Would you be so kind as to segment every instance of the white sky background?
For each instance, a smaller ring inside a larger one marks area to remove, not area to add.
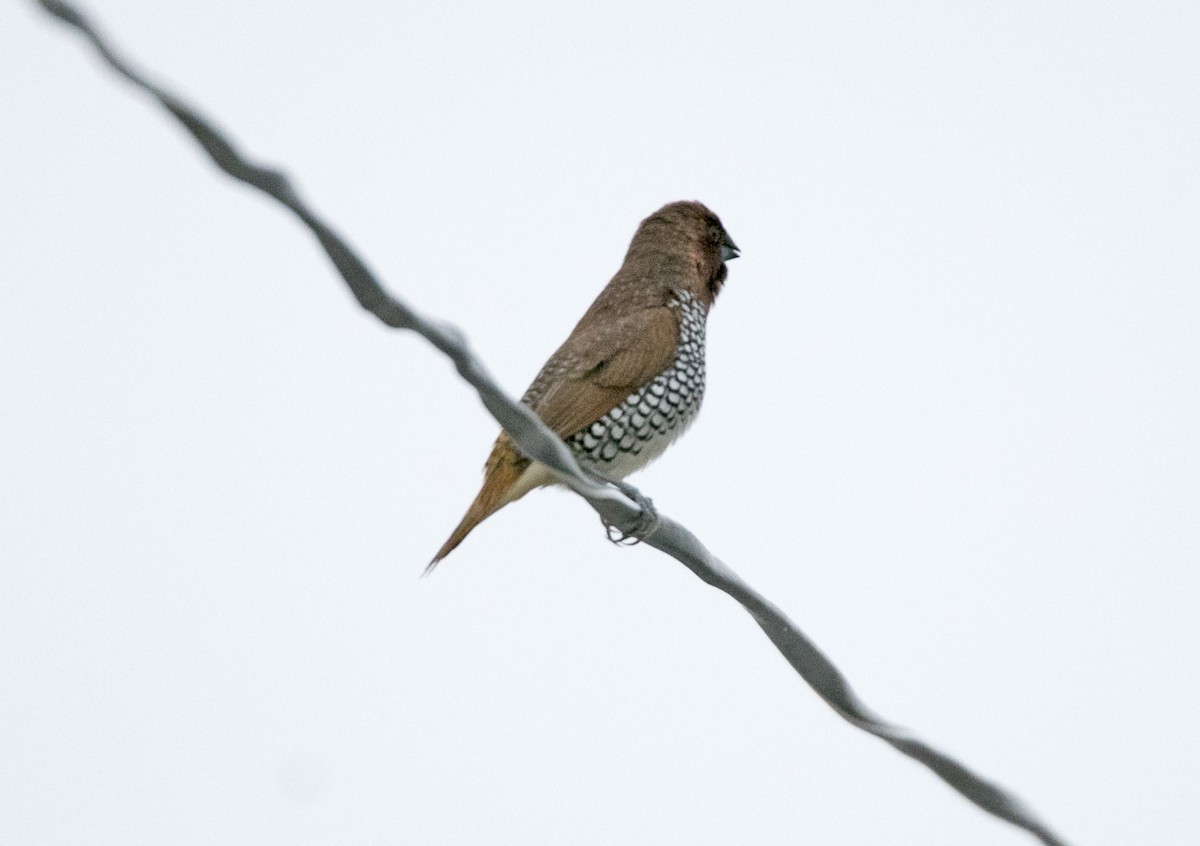
[[[743,251],[709,323],[709,387],[700,421],[663,460],[632,480],[789,614],[837,661],[868,704],[1018,792],[1075,844],[1193,843],[1200,839],[1200,611],[1200,7],[1195,4],[630,4],[588,11],[566,5],[92,2],[87,7],[134,62],[215,117],[256,158],[282,165],[400,296],[463,327],[502,382],[518,395],[618,266],[637,222],[666,201],[696,197],[718,212]],[[385,330],[356,307],[312,240],[286,212],[217,173],[167,116],[104,69],[79,39],[23,2],[0,6],[0,251],[0,830],[6,843],[1024,844],[1031,838],[973,808],[925,770],[840,720],[799,680],[741,608],[653,549],[610,547],[588,506],[564,493],[538,492],[489,520],[427,581],[416,578],[473,497],[496,425],[443,359],[417,338]]]

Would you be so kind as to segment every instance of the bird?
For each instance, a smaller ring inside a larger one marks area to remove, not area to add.
[[[705,391],[705,331],[707,315],[727,279],[727,263],[741,253],[717,216],[699,201],[678,201],[663,206],[639,224],[620,267],[559,348],[551,355],[520,400],[568,445],[581,468],[604,481],[617,482],[657,458],[695,419]],[[506,432],[501,431],[485,464],[483,485],[457,526],[426,568],[427,575],[485,519],[534,489],[557,482],[549,468],[522,455]]]

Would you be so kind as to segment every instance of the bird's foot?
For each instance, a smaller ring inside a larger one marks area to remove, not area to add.
[[[601,516],[601,521],[604,526],[609,540],[616,545],[631,546],[641,542],[658,528],[659,517],[651,499],[643,494],[635,487],[622,481],[605,479],[638,505],[640,513],[634,526],[627,533]]]

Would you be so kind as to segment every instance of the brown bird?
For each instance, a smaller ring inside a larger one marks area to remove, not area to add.
[[[708,312],[727,277],[726,262],[740,254],[716,215],[699,202],[672,202],[640,223],[621,267],[580,320],[568,338],[547,361],[521,400],[569,445],[581,467],[606,480],[619,480],[655,459],[688,427],[700,407],[705,385],[705,325]],[[519,452],[506,432],[500,433],[487,460],[482,488],[456,529],[428,565],[427,574],[484,519],[535,488],[556,482],[546,466],[532,461]]]

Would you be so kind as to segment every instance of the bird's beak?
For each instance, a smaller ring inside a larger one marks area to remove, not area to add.
[[[739,257],[740,253],[739,249],[729,236],[726,235],[721,245],[721,257],[723,261],[727,261]]]

